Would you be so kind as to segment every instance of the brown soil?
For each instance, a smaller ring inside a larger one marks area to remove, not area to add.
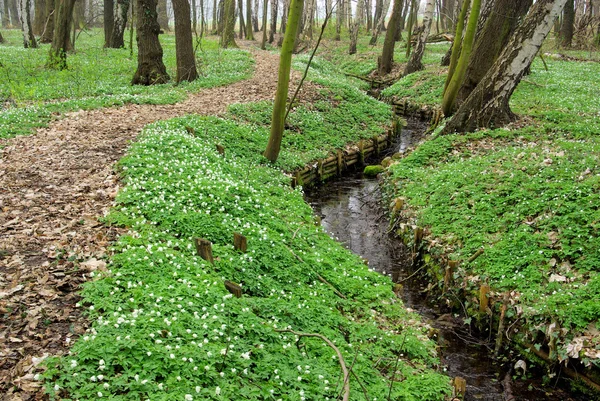
[[[116,237],[119,230],[105,226],[97,220],[112,206],[120,184],[113,167],[144,126],[155,121],[189,114],[216,115],[224,113],[228,105],[272,99],[276,89],[278,56],[264,51],[252,50],[256,62],[254,75],[251,79],[222,87],[204,90],[175,105],[127,105],[122,107],[70,113],[33,135],[0,141],[0,394],[3,400],[35,400],[45,398],[39,384],[33,378],[43,357],[68,353],[69,345],[87,328],[87,322],[75,305],[79,299],[77,291],[95,269],[104,269],[109,245]],[[314,86],[306,85],[305,92],[314,92]],[[293,81],[298,81],[299,75],[295,72]]]

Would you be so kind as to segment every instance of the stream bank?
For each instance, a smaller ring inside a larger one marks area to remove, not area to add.
[[[515,400],[585,400],[586,398],[570,394],[561,387],[556,388],[556,379],[549,383],[542,383],[538,373],[533,374],[534,379],[525,378],[531,373],[513,372],[514,360],[510,361],[505,358],[503,362],[492,358],[494,346],[488,339],[481,340],[471,335],[462,318],[432,303],[427,297],[430,284],[424,277],[420,268],[413,265],[413,254],[400,239],[392,237],[389,233],[388,211],[383,207],[378,180],[365,178],[359,171],[343,175],[341,179],[328,182],[319,187],[307,190],[305,196],[327,232],[355,253],[368,260],[370,268],[390,277],[397,284],[396,289],[406,306],[420,313],[436,334],[442,357],[445,373],[452,377],[460,377],[466,380],[466,400],[503,401],[511,393]],[[405,152],[422,139],[427,124],[418,119],[410,119],[407,127],[402,130],[390,152]],[[511,380],[511,374],[520,377],[516,381]]]

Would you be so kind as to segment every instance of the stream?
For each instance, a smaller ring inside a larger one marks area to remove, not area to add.
[[[437,329],[442,364],[448,376],[465,378],[467,386],[465,400],[496,401],[506,401],[505,390],[502,383],[509,368],[515,362],[502,364],[493,358],[493,343],[471,336],[461,317],[442,312],[427,299],[424,291],[428,284],[422,277],[414,272],[411,265],[411,254],[400,240],[388,234],[387,209],[382,207],[381,196],[377,179],[363,177],[361,172],[346,173],[342,178],[328,182],[321,186],[306,191],[305,198],[321,221],[326,232],[350,250],[368,260],[370,268],[390,277],[394,282],[402,284],[402,298],[406,307],[418,312],[424,320]],[[534,374],[532,379],[520,379],[512,382],[512,400],[586,400],[566,391],[562,385],[556,383],[556,378],[548,385],[543,385],[539,374]],[[426,127],[420,120],[409,120],[409,125],[403,129],[398,141],[388,153],[405,152],[421,140]]]

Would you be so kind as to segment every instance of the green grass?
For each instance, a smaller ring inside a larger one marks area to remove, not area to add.
[[[586,333],[591,336],[580,355],[576,352],[571,357],[579,357],[586,363],[600,364],[594,353],[584,354],[600,344],[600,339],[594,335],[600,316],[600,275],[600,246],[599,227],[600,181],[597,167],[600,153],[600,101],[596,79],[600,72],[600,64],[547,60],[550,71],[545,71],[540,60],[534,63],[532,73],[518,86],[510,105],[516,113],[528,116],[531,124],[464,135],[437,136],[392,167],[389,184],[390,195],[405,197],[409,206],[403,216],[416,224],[428,227],[437,244],[430,249],[431,254],[465,261],[481,247],[485,253],[457,272],[456,283],[464,282],[467,290],[475,292],[483,282],[488,282],[497,293],[509,291],[519,302],[519,307],[509,311],[509,318],[520,317],[519,325],[526,340],[543,342],[543,331],[554,321],[562,330],[558,337],[558,356],[565,359],[573,338]],[[423,74],[415,84],[408,83],[409,77],[394,88],[403,95],[431,102],[436,98],[427,98],[425,89],[444,82],[436,76]],[[468,299],[466,307],[475,312],[479,306]]]
[[[230,129],[215,118],[188,117],[150,125],[120,164],[126,185],[107,221],[130,229],[118,240],[108,272],[99,274],[84,287],[82,304],[93,323],[92,328],[74,344],[69,356],[51,362],[46,375],[49,393],[72,399],[94,399],[100,396],[123,400],[145,399],[260,400],[335,399],[341,388],[339,366],[333,351],[320,340],[302,339],[298,344],[294,335],[275,332],[282,328],[322,334],[333,340],[374,399],[385,399],[390,389],[390,372],[400,355],[399,371],[392,392],[393,399],[420,400],[442,400],[448,393],[448,378],[431,369],[439,363],[432,343],[414,315],[409,314],[392,292],[392,281],[373,271],[314,224],[312,210],[303,200],[302,191],[289,189],[289,178],[273,167],[257,163],[246,155],[244,143],[252,147],[252,127],[239,125],[230,137],[219,135]],[[193,240],[197,236],[213,241],[214,266],[195,255]],[[248,253],[236,252],[232,245],[233,232],[240,232],[248,238]],[[242,284],[243,298],[234,298],[223,288],[224,279]],[[353,401],[363,398],[358,382],[351,377]],[[319,274],[348,298],[343,300],[317,278]],[[215,151],[215,141],[227,148],[225,158]],[[195,128],[196,136],[188,135],[186,125]],[[303,154],[300,150],[283,149],[284,159],[289,151]]]
[[[82,33],[76,44],[76,53],[68,55],[69,68],[64,71],[56,71],[44,68],[49,45],[43,45],[38,49],[23,49],[19,30],[2,31],[8,43],[0,45],[0,101],[9,100],[17,105],[0,111],[0,139],[30,133],[33,128],[44,126],[51,118],[53,113],[61,113],[82,109],[91,109],[132,103],[141,104],[170,104],[183,100],[188,92],[195,92],[203,88],[221,86],[247,78],[251,73],[253,61],[249,53],[239,50],[220,50],[216,41],[204,40],[198,49],[197,62],[200,78],[192,83],[158,85],[147,87],[129,85],[137,65],[136,50],[132,58],[128,49],[103,49],[103,35],[98,29]],[[161,35],[160,39],[164,49],[164,61],[171,76],[175,77],[175,47],[173,35]]]

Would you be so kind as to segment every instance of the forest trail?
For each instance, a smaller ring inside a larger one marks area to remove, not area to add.
[[[33,376],[42,357],[64,354],[74,339],[84,332],[87,324],[76,304],[79,300],[77,293],[82,283],[90,279],[92,271],[105,269],[104,257],[109,253],[107,248],[118,233],[118,229],[105,227],[98,219],[105,215],[113,203],[120,185],[114,166],[146,124],[187,114],[216,115],[224,113],[228,105],[273,99],[276,87],[279,55],[254,49],[255,69],[252,78],[226,86],[203,90],[174,105],[132,105],[70,113],[31,136],[24,136],[0,141],[0,192],[0,313],[3,317],[0,321],[0,388],[1,400],[31,400],[45,398]],[[290,88],[294,89],[300,75],[294,71]],[[84,260],[75,266],[73,260]]]

